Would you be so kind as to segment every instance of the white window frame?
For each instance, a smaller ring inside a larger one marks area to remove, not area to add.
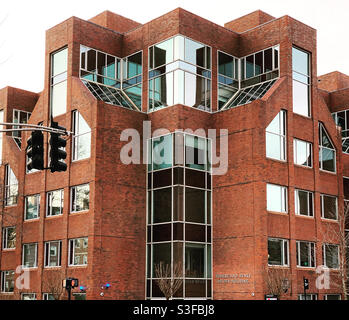
[[[313,168],[313,144],[310,142],[309,142],[302,140],[294,138],[294,164],[297,166],[299,166],[307,168]],[[298,142],[305,143],[307,146],[307,158],[309,158],[310,156],[311,162],[310,166],[306,165],[300,164],[297,163],[297,144]],[[308,146],[310,146],[310,153],[309,155],[309,151]]]
[[[271,241],[276,240],[283,242],[282,243],[281,250],[282,264],[278,265],[273,264],[269,264],[269,260],[268,262],[268,266],[271,267],[289,267],[290,265],[290,255],[289,244],[289,240],[280,238],[274,238],[270,237],[269,239],[268,237],[268,243],[270,239]],[[284,250],[285,246],[285,242],[287,245],[287,265],[285,262],[285,254]],[[269,252],[268,255],[269,257]]]
[[[320,205],[321,215],[321,219],[325,220],[334,221],[338,221],[338,197],[336,196],[325,194],[321,194],[320,197]],[[336,202],[336,219],[326,218],[324,215],[324,197],[328,197],[335,198]]]
[[[40,204],[41,198],[40,194],[33,194],[35,195],[31,195],[25,196],[24,207],[24,221],[29,221],[36,220],[40,219]],[[29,219],[27,217],[27,198],[29,198],[30,197],[36,197],[37,199],[38,205],[37,212],[37,216],[35,218]]]
[[[6,291],[5,285],[6,281],[6,277],[8,276],[8,273],[13,272],[14,275],[13,280],[15,286],[15,271],[13,270],[3,270],[5,271],[1,271],[1,293],[9,294],[13,294],[15,292],[13,291]]]
[[[314,218],[314,192],[306,190],[299,189],[295,189],[295,212],[297,216],[309,217]],[[308,214],[306,215],[300,213],[300,205],[299,196],[299,192],[302,192],[307,193]],[[309,197],[310,193],[312,195],[312,199],[311,203],[312,207],[312,214],[310,215],[309,205],[310,201],[309,202]]]
[[[320,121],[319,123],[319,166],[319,170],[324,172],[331,173],[335,174],[337,171],[337,152],[332,141],[332,140],[325,127]],[[334,152],[334,171],[330,171],[323,169],[322,153],[322,149],[325,149],[330,150]],[[322,130],[321,130],[322,128],[325,132],[332,146],[332,148],[322,146],[321,144],[322,138]]]
[[[275,160],[285,162],[287,161],[287,114],[285,110],[281,109],[280,111],[272,120],[268,125],[265,130],[265,154],[267,159]],[[280,140],[280,144],[281,158],[274,158],[267,155],[267,135],[278,136]],[[280,128],[279,133],[276,133],[268,131],[268,129],[270,125],[279,114],[279,126]]]
[[[333,270],[337,270],[339,269],[340,261],[340,254],[339,245],[337,244],[324,243],[322,247],[323,261],[323,265],[327,268]],[[337,268],[332,268],[327,266],[326,255],[326,250],[328,246],[333,246],[337,247],[338,266]]]
[[[12,229],[16,230],[16,228],[15,226],[12,226],[8,227],[4,227],[2,230],[2,249],[5,251],[15,250],[16,248],[16,238],[15,241],[15,247],[13,248],[8,248],[8,240],[7,242],[8,234],[8,229]]]
[[[36,293],[21,293],[21,300],[37,300]],[[26,295],[29,295],[27,296],[31,295],[34,299],[24,299],[22,298]]]
[[[64,189],[56,189],[58,190],[54,190],[47,192],[46,197],[47,204],[46,209],[46,217],[52,217],[59,216],[63,215],[64,203]],[[61,194],[61,202],[60,213],[55,215],[52,215],[52,204],[51,206],[52,201],[51,196],[53,192],[60,192]]]
[[[69,239],[69,241],[68,246],[69,244],[68,251],[68,266],[72,267],[83,266],[87,266],[88,264],[88,250],[87,252],[87,260],[85,264],[74,264],[75,258],[75,240],[82,240],[87,239],[87,246],[86,248],[88,249],[88,237],[83,237],[79,238]],[[72,260],[72,264],[71,262]]]
[[[300,240],[301,241],[296,241],[297,255],[297,267],[300,268],[305,268],[309,269],[317,267],[316,266],[316,244],[313,242],[308,241],[304,241]],[[301,257],[300,247],[301,243],[305,243],[308,244],[308,259],[311,265],[311,261],[313,260],[313,261],[314,265],[304,266],[302,266],[300,265]],[[313,247],[313,251],[314,255],[313,259],[312,259],[311,255],[312,249],[312,245]]]
[[[78,130],[79,132],[79,117],[82,117],[87,124],[87,122],[85,119],[78,110],[74,110],[72,113],[72,130],[74,134],[73,133],[72,142],[72,161],[74,162],[86,159],[89,159],[91,156],[91,147],[92,133],[90,125],[89,127],[89,131],[82,133],[75,134]],[[79,138],[86,135],[90,135],[90,147],[89,154],[88,156],[79,158],[78,156],[79,144]]]
[[[84,183],[86,184],[77,185],[70,188],[70,213],[86,212],[90,210],[90,184],[88,183]],[[76,188],[83,186],[87,186],[85,185],[89,186],[89,208],[87,209],[77,211],[76,208],[76,204],[74,204],[73,197],[73,190],[75,190],[75,203],[76,201],[76,194],[77,196]]]
[[[288,188],[285,186],[278,185],[270,183],[267,183],[267,211],[270,212],[276,212],[288,214]],[[277,187],[281,189],[281,191],[280,193],[282,206],[284,206],[284,211],[282,207],[281,210],[282,211],[279,211],[269,210],[268,205],[268,186],[270,186]]]
[[[12,169],[8,163],[5,167],[5,200],[5,207],[10,207],[17,206],[18,204],[18,181],[17,177]],[[16,200],[13,204],[12,201],[11,199],[11,204],[9,204],[9,198],[13,197],[15,196],[11,194],[11,187],[13,186],[16,185],[17,187],[17,191]],[[17,182],[16,184],[12,184],[11,181],[11,172],[15,178]]]
[[[49,241],[44,243],[44,267],[47,268],[60,268],[62,264],[61,258],[62,242],[61,240],[52,240],[54,241]],[[55,266],[51,266],[50,263],[51,263],[50,260],[50,254],[51,244],[53,243],[57,243],[59,244],[57,253],[58,257],[59,265]],[[46,264],[46,260],[48,259],[48,264]]]
[[[50,295],[54,297],[54,294],[50,293],[43,293],[42,296],[42,300],[51,300],[49,299],[48,298],[49,294]],[[57,299],[52,299],[55,300]]]
[[[22,124],[24,124],[28,123],[28,121],[31,115],[31,112],[26,111],[17,109],[13,109],[13,115],[12,122],[15,123],[15,118],[15,114],[17,114],[18,123],[17,121],[16,123]],[[13,131],[12,134],[12,136],[18,148],[21,150],[21,146],[19,145],[18,144],[16,140],[17,138],[20,142],[20,143],[22,142],[21,131]],[[26,122],[20,122],[21,114],[22,113],[26,115]],[[13,129],[19,129],[19,127],[17,126],[13,126]],[[20,136],[18,138],[15,134],[18,132]]]
[[[25,243],[22,247],[22,265],[23,269],[33,269],[38,267],[38,243]],[[29,266],[31,267],[25,266],[24,261],[24,257],[25,247],[29,245],[33,245],[34,244],[35,246],[35,262],[34,266]]]
[[[307,293],[306,296],[307,298],[310,297],[311,297],[311,299],[307,299],[307,302],[309,300],[318,300],[318,294],[311,293]],[[302,294],[298,294],[298,300],[304,300],[305,302],[305,297],[304,293]]]
[[[340,294],[325,294],[324,296],[324,300],[328,300],[328,296],[336,296],[340,298],[337,300],[342,300],[342,295]]]

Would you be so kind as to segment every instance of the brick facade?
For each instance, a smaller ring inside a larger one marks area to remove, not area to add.
[[[338,196],[339,212],[343,211],[343,176],[349,177],[349,156],[342,153],[341,133],[332,118],[331,112],[347,109],[349,102],[348,76],[336,72],[317,78],[317,59],[316,30],[288,16],[275,18],[259,10],[221,26],[179,8],[143,25],[107,11],[87,21],[73,17],[46,31],[45,74],[44,90],[38,94],[8,87],[0,90],[0,109],[4,109],[4,121],[11,122],[13,108],[32,112],[29,123],[36,124],[41,121],[49,127],[50,75],[50,54],[63,47],[68,46],[67,112],[54,120],[71,131],[73,110],[78,110],[92,129],[90,159],[72,162],[70,137],[66,146],[68,168],[66,172],[52,173],[46,170],[29,174],[25,172],[25,150],[28,133],[22,133],[22,150],[18,149],[10,134],[3,134],[3,164],[0,169],[0,177],[4,182],[4,165],[9,163],[19,182],[19,200],[16,206],[4,208],[0,218],[0,227],[16,226],[16,250],[0,250],[0,271],[13,270],[21,264],[23,243],[38,242],[38,267],[30,270],[30,289],[25,291],[36,293],[39,300],[48,289],[45,278],[52,272],[60,271],[63,277],[76,276],[86,288],[87,299],[145,299],[146,247],[146,164],[123,165],[118,154],[125,142],[120,141],[121,131],[131,127],[142,133],[144,120],[151,120],[152,132],[162,127],[172,132],[178,129],[228,129],[228,169],[227,174],[213,177],[213,269],[212,273],[213,299],[263,299],[267,289],[264,271],[268,264],[268,237],[288,239],[290,243],[290,288],[283,298],[294,299],[303,292],[303,275],[310,279],[310,293],[317,293],[322,300],[324,294],[341,293],[336,286],[324,291],[315,288],[316,270],[296,267],[296,240],[316,242],[316,261],[321,265],[324,230],[335,227],[337,223],[321,219],[320,193]],[[212,114],[181,105],[176,105],[147,114],[148,92],[148,47],[177,34],[181,34],[212,47]],[[142,97],[142,112],[132,111],[96,100],[79,79],[80,44],[120,57],[143,50]],[[262,99],[222,112],[217,112],[217,51],[221,50],[238,58],[278,44],[280,45],[280,78]],[[292,112],[292,45],[311,52],[311,117],[307,118]],[[266,159],[265,129],[282,109],[287,111],[287,162]],[[336,150],[337,173],[327,173],[319,170],[319,121],[323,122]],[[288,186],[288,214],[271,213],[266,210],[266,183]],[[88,236],[88,265],[84,267],[68,267],[68,240]],[[70,187],[83,183],[90,183],[90,206],[88,212],[70,214]],[[304,168],[293,164],[293,138],[313,143],[313,168]],[[296,188],[314,191],[314,218],[295,215],[294,192]],[[62,240],[62,268],[44,268],[44,241]],[[45,217],[47,191],[64,189],[64,206],[63,215],[49,218]],[[33,221],[23,221],[24,195],[41,194],[40,218]],[[250,274],[250,281],[244,284],[220,283],[218,275]],[[15,289],[14,294],[0,294],[0,298],[19,299],[21,290]],[[112,285],[107,291],[100,288],[106,282]],[[44,133],[46,150],[49,138]],[[47,151],[44,159],[47,166]]]

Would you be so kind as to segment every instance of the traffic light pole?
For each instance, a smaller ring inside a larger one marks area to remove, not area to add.
[[[14,126],[19,127],[21,128],[13,129],[1,129],[0,132],[6,132],[25,131],[37,131],[35,130],[42,131],[52,133],[57,133],[65,136],[73,134],[73,132],[65,130],[55,129],[55,128],[37,125],[30,124],[14,123],[0,123],[1,126]]]

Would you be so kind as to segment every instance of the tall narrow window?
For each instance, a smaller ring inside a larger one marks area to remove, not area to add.
[[[49,242],[45,242],[45,267],[57,267],[61,266],[61,249],[62,241],[53,241]]]
[[[33,243],[29,244],[25,244],[23,245],[22,258],[22,263],[23,267],[28,268],[33,268],[37,267],[37,250],[38,244],[36,243]]]
[[[17,205],[18,199],[18,181],[14,173],[9,165],[6,165],[5,172],[5,206],[10,206]]]
[[[82,211],[89,210],[89,192],[90,194],[89,184],[86,184],[77,186],[71,188],[71,212],[78,212]]]
[[[321,201],[321,214],[322,218],[326,219],[337,220],[338,215],[337,198],[338,197],[327,195],[322,194],[320,197]]]
[[[272,121],[266,129],[266,155],[268,158],[285,161],[286,159],[286,112],[282,109]]]
[[[297,215],[301,215],[313,217],[314,213],[313,204],[313,193],[308,191],[295,189],[295,211]]]
[[[279,212],[287,213],[287,188],[285,187],[271,184],[267,184],[267,209],[268,211]]]
[[[57,190],[53,191],[47,193],[47,212],[46,214],[48,217],[51,216],[61,215],[63,212],[64,191],[62,188],[61,190]]]
[[[294,47],[292,49],[293,89],[293,112],[310,118],[310,88],[311,82],[310,59],[310,54],[304,51]]]
[[[2,233],[3,237],[2,242],[2,247],[4,250],[9,249],[15,249],[16,247],[16,228],[14,227],[5,227],[7,228],[3,228],[3,232]]]
[[[72,266],[83,265],[87,265],[88,251],[88,239],[87,237],[85,238],[73,239],[69,240],[69,265]]]
[[[21,110],[18,110],[14,109],[13,112],[13,123],[24,124],[28,123],[28,121],[32,113]],[[12,134],[14,140],[19,148],[20,150],[21,148],[21,141],[22,143],[21,136],[21,131],[13,131]],[[17,129],[20,127],[16,126],[13,126],[13,129]]]
[[[338,245],[330,244],[325,244],[327,243],[323,244],[323,263],[326,267],[334,269],[338,269],[339,267],[339,247]]]
[[[272,265],[279,266],[288,266],[289,264],[289,244],[288,240],[281,239],[277,239],[269,238],[268,241],[268,264],[274,266]]]
[[[52,54],[51,55],[51,77],[50,81],[51,89],[50,96],[51,94],[51,113],[52,117],[57,116],[66,112],[67,96],[67,84],[68,52],[68,47],[61,50]]]
[[[13,271],[2,271],[1,274],[1,292],[4,293],[10,293],[14,292],[14,284],[15,272]]]
[[[91,129],[85,120],[79,112],[76,109],[73,113],[73,130],[74,134],[72,142],[73,144],[73,149],[72,153],[73,157],[73,160],[80,160],[85,159],[90,157],[91,141]]]
[[[312,144],[308,142],[303,141],[296,139],[294,139],[294,163],[297,165],[308,167],[312,167]]]
[[[297,248],[297,266],[300,267],[306,267],[308,268],[315,267],[315,243],[303,241],[298,241],[296,242]]]
[[[322,170],[332,172],[336,172],[336,152],[332,142],[326,130],[323,125],[319,122],[319,168]]]
[[[36,219],[39,217],[40,209],[40,196],[38,193],[37,195],[27,196],[25,199],[25,220],[29,220]]]

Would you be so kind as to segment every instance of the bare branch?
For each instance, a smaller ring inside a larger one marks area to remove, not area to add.
[[[178,279],[183,277],[183,271],[182,264],[176,262],[173,266],[173,277],[171,277],[171,265],[161,262],[155,265],[154,267],[156,279],[158,286],[164,295],[167,300],[171,299],[180,288],[183,282],[183,279]]]

